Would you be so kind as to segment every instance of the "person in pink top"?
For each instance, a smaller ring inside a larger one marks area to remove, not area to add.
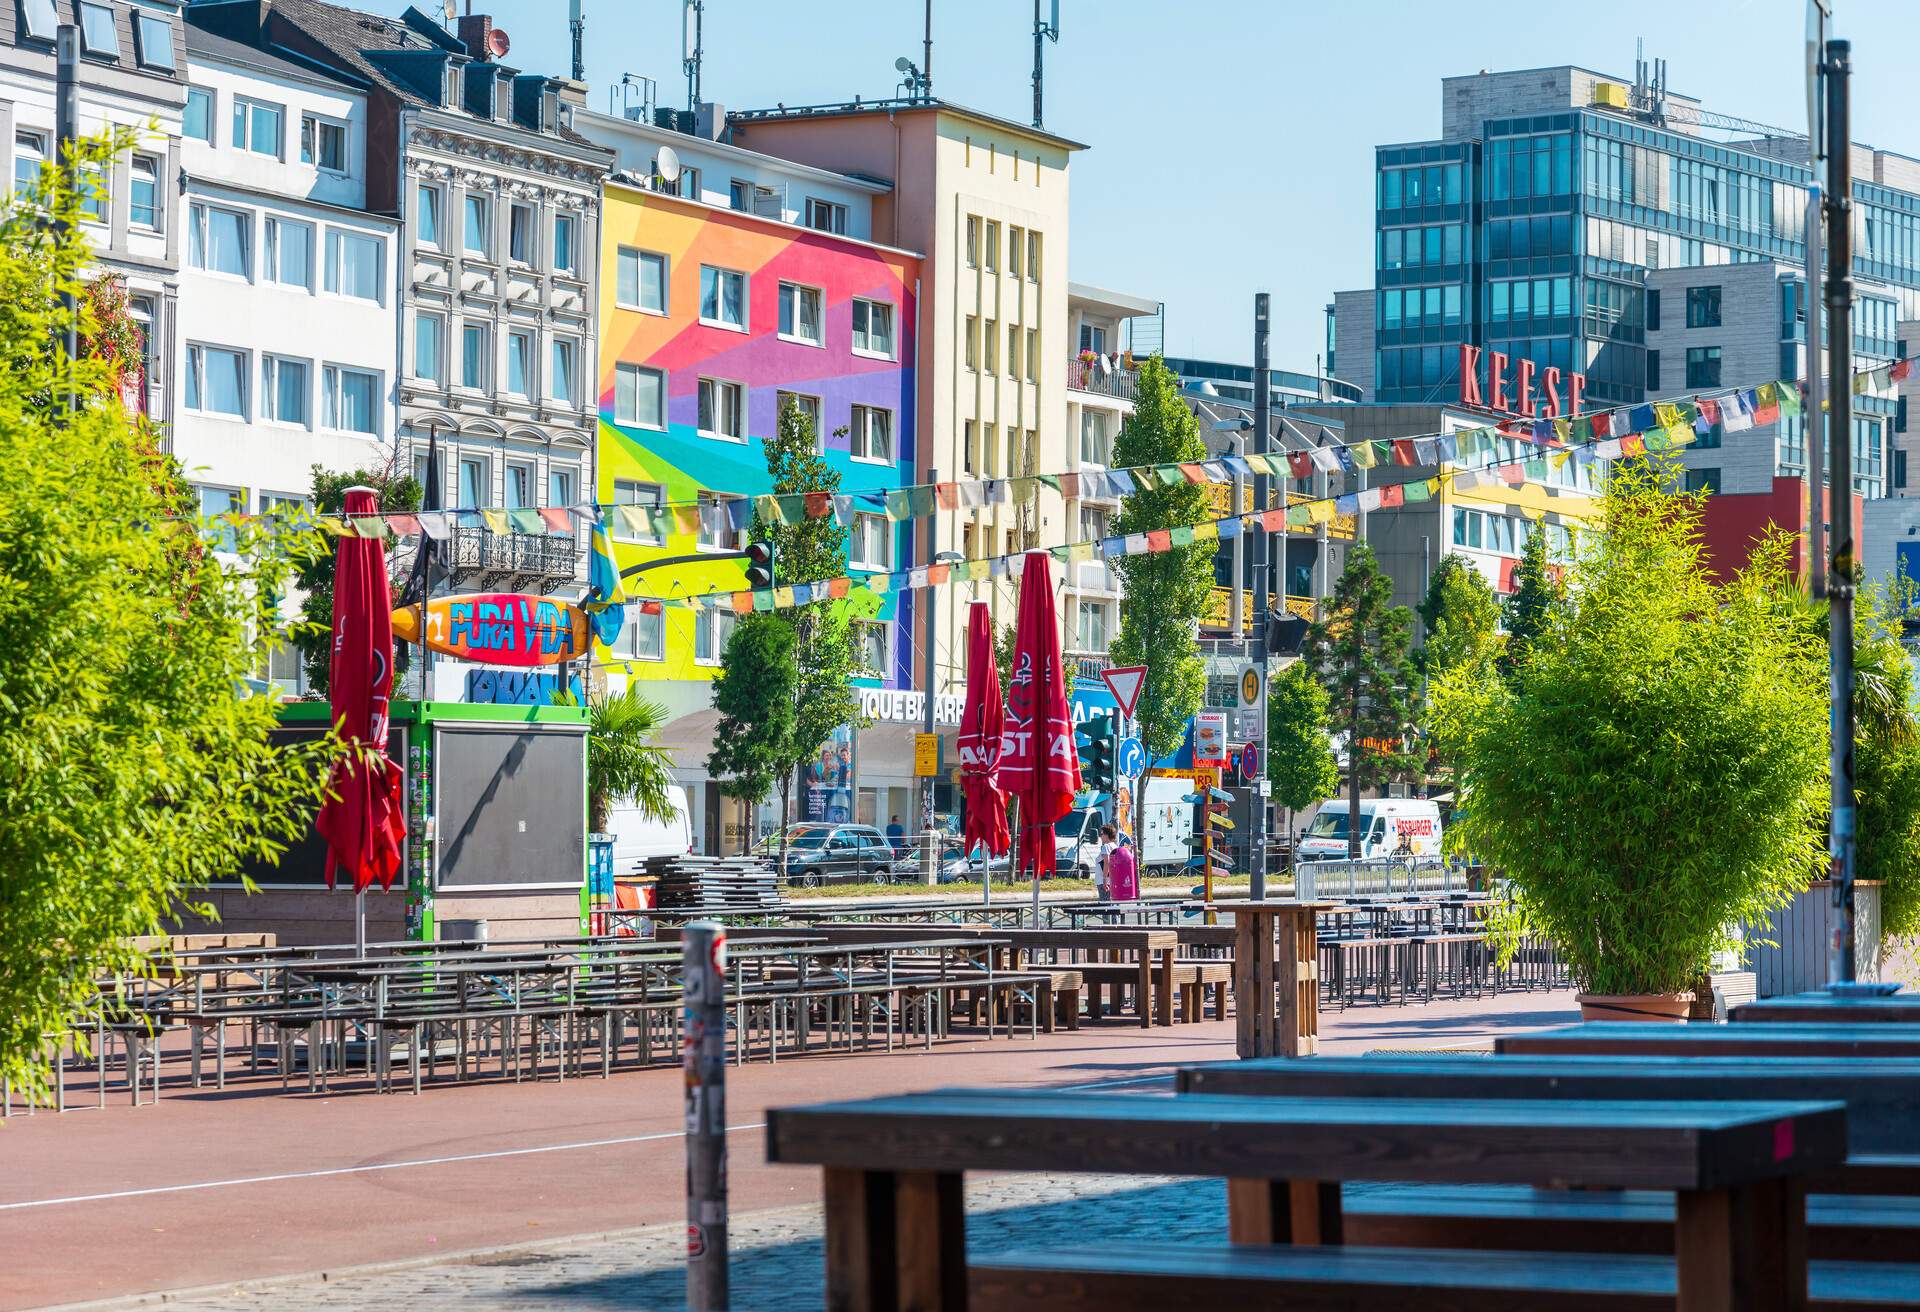
[[[1134,850],[1129,842],[1123,836],[1108,857],[1108,897],[1113,900],[1135,900],[1138,896],[1138,874]]]

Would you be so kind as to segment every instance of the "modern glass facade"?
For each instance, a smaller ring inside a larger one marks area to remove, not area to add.
[[[1676,132],[1620,113],[1583,108],[1554,113],[1485,120],[1477,139],[1384,146],[1376,151],[1375,400],[1442,403],[1457,396],[1457,347],[1464,341],[1588,376],[1586,395],[1595,406],[1636,402],[1713,371],[1706,359],[1663,361],[1665,377],[1652,377],[1645,341],[1650,317],[1660,314],[1644,289],[1647,270],[1766,261],[1803,262],[1807,166]],[[1887,287],[1888,296],[1862,300],[1855,327],[1865,354],[1892,356],[1893,318],[1920,317],[1920,195],[1869,182],[1855,183],[1855,275]]]

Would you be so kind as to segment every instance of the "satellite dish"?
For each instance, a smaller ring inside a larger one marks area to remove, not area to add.
[[[456,21],[458,9],[457,0],[443,0],[442,9],[444,19],[448,24]]]
[[[896,59],[895,64],[896,71],[903,73],[907,73],[913,69],[912,62],[907,58],[903,56]]]
[[[510,41],[508,35],[502,28],[491,28],[488,33],[487,42],[489,50],[494,59],[503,58],[508,52],[510,48]]]
[[[655,172],[665,182],[671,184],[677,181],[681,174],[682,166],[675,151],[669,146],[661,146],[655,161]]]

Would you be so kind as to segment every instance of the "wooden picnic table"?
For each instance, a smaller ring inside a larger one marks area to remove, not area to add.
[[[1920,1027],[1885,1025],[1747,1024],[1737,1025],[1589,1022],[1548,1030],[1496,1038],[1495,1051],[1502,1054],[1563,1055],[1578,1054],[1658,1056],[1920,1058]]]
[[[1920,992],[1873,996],[1845,996],[1820,990],[1744,1003],[1730,1010],[1729,1019],[1734,1022],[1846,1024],[1895,1024],[1920,1023]]]
[[[1236,1052],[1242,1058],[1310,1055],[1317,1052],[1318,973],[1317,918],[1332,905],[1324,902],[1266,899],[1214,902],[1213,909],[1232,913],[1235,930],[1233,993],[1236,1013]]]
[[[1074,1171],[1210,1176],[1228,1179],[1229,1235],[1236,1245],[1340,1243],[1340,1181],[1474,1182],[1673,1190],[1676,1196],[1677,1307],[1683,1311],[1802,1307],[1807,1289],[1801,1178],[1839,1164],[1845,1153],[1845,1113],[1839,1102],[1690,1102],[1267,1098],[950,1090],[769,1111],[768,1160],[824,1167],[828,1308],[962,1310],[969,1305],[962,1176],[967,1170]],[[1061,1258],[1058,1248],[1029,1265],[1012,1256],[973,1272],[973,1307],[1001,1307],[1009,1289],[1028,1280],[1020,1306],[1049,1306],[1042,1267]],[[1099,1306],[1087,1283],[1099,1280],[1107,1254],[1084,1250],[1069,1255],[1076,1307]],[[1180,1306],[1210,1306],[1200,1285]],[[1136,1290],[1126,1307],[1154,1305]]]

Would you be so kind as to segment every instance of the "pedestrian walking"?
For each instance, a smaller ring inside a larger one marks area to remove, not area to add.
[[[1116,831],[1114,825],[1106,824],[1100,828],[1100,840],[1094,876],[1096,896],[1104,901],[1110,896],[1109,865],[1112,853],[1115,849]]]
[[[906,832],[900,817],[896,814],[891,817],[890,823],[886,826],[885,834],[892,849],[896,856],[904,852],[906,845]]]

